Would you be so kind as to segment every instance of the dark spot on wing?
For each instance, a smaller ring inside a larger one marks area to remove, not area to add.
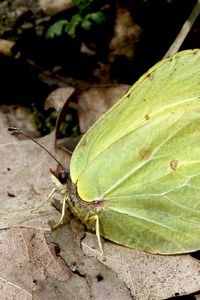
[[[147,121],[150,119],[150,116],[147,114],[146,113],[145,118]]]
[[[170,163],[170,168],[174,171],[176,171],[178,166],[178,160],[173,159]]]
[[[152,73],[148,75],[147,78],[152,81],[154,78],[154,74]]]
[[[81,146],[84,147],[87,145],[87,139],[85,138],[86,139],[82,139],[80,142]]]
[[[150,157],[152,153],[152,149],[153,150],[150,146],[149,148],[143,148],[139,150],[139,159],[142,160],[148,160]]]

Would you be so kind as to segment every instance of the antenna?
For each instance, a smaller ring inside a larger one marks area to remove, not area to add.
[[[20,134],[26,137],[32,141],[40,147],[50,155],[58,164],[59,168],[57,166],[57,170],[55,171],[54,172],[51,168],[50,171],[51,173],[58,178],[61,183],[65,183],[67,176],[68,178],[68,174],[65,170],[62,164],[58,161],[54,155],[50,152],[41,144],[36,140],[30,136],[30,135],[16,127],[9,127],[8,130],[12,135],[16,135]]]

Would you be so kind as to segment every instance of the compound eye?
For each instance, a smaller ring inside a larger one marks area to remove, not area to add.
[[[68,178],[68,173],[65,171],[63,170],[59,172],[58,177],[57,177],[61,184],[65,184]]]

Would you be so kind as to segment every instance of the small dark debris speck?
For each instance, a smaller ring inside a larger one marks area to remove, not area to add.
[[[13,193],[8,191],[7,194],[9,197],[15,197],[17,196]]]
[[[102,275],[101,274],[97,274],[96,276],[97,282],[99,282],[103,280],[104,279]]]
[[[59,245],[54,245],[55,254],[58,256],[60,253],[60,249]]]

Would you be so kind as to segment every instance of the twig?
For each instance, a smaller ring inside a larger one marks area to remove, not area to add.
[[[163,58],[167,57],[174,54],[178,51],[182,44],[192,27],[195,21],[200,13],[200,0],[197,0],[197,2],[192,10],[192,11],[188,18],[183,25],[178,35],[173,43],[169,49],[166,53]]]

